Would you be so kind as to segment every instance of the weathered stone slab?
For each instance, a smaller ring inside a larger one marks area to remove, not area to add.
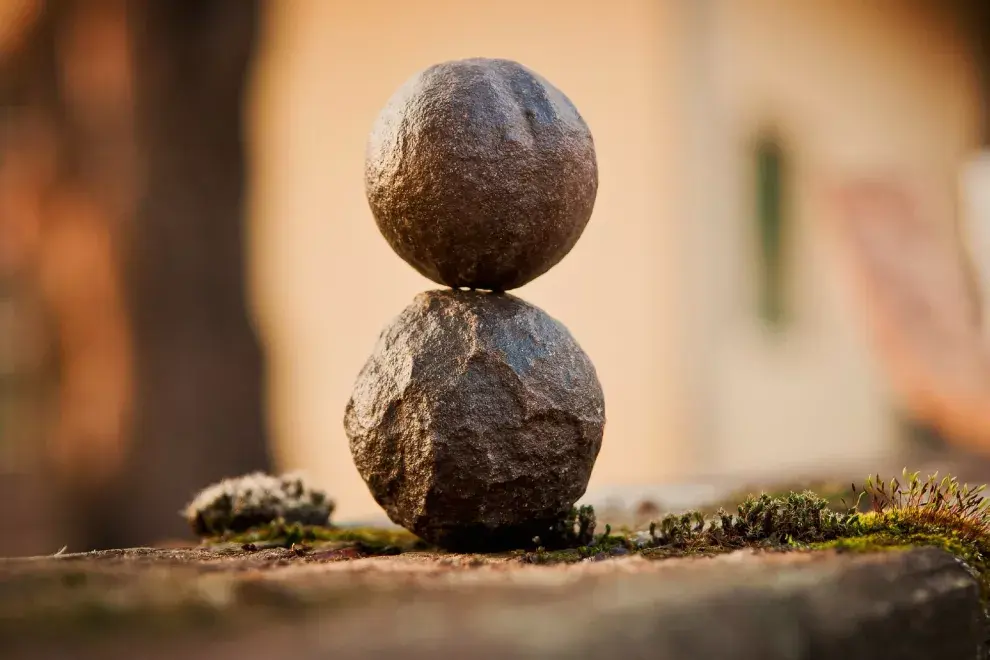
[[[954,660],[986,657],[984,619],[977,585],[960,562],[935,548],[867,554],[742,552],[713,559],[650,561],[636,557],[558,566],[526,566],[506,556],[441,555],[416,553],[387,558],[335,561],[331,551],[301,555],[288,550],[257,552],[139,551],[0,562],[0,643],[5,657],[148,658],[372,658],[627,658],[777,660],[885,658]]]

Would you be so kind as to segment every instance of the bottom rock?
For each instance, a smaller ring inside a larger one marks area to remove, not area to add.
[[[451,550],[496,550],[533,544],[533,537],[548,533],[584,492],[601,445],[605,417],[602,391],[593,365],[564,326],[538,308],[511,295],[471,291],[443,290],[422,293],[384,330],[373,353],[360,374],[345,413],[345,425],[356,466],[374,496],[392,520],[431,542]]]

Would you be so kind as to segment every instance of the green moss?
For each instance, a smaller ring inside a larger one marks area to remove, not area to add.
[[[990,501],[983,498],[984,486],[972,488],[948,476],[939,481],[937,473],[922,481],[917,473],[908,474],[905,470],[901,480],[891,479],[889,483],[872,477],[868,478],[863,492],[871,499],[873,511],[857,516],[855,534],[845,545],[835,549],[853,549],[856,545],[861,550],[898,547],[938,547],[954,555],[966,565],[979,583],[985,608],[990,604]]]
[[[411,533],[403,529],[361,528],[347,528],[307,525],[276,520],[267,524],[256,526],[244,532],[228,533],[206,539],[207,545],[234,544],[258,548],[285,547],[330,543],[343,543],[352,544],[364,554],[378,555],[387,554],[397,554],[408,551],[430,549],[429,545]]]
[[[952,554],[965,564],[979,584],[985,608],[990,604],[990,501],[982,497],[983,487],[972,488],[949,476],[939,480],[937,473],[924,480],[905,470],[901,479],[883,480],[870,476],[862,489],[851,487],[846,510],[835,511],[829,500],[811,493],[747,497],[733,516],[719,510],[712,520],[693,512],[677,517],[669,516],[650,528],[651,546],[641,551],[643,557],[657,558],[717,554],[739,546],[786,550],[832,550],[844,552],[896,551],[920,547],[936,547]],[[869,504],[864,512],[863,501]]]
[[[542,539],[542,542],[548,542],[554,548],[572,548],[594,543],[597,520],[594,508],[590,506],[583,506],[579,508],[572,506],[567,515],[547,534],[547,539]],[[541,539],[534,539],[538,544]]]
[[[842,552],[858,552],[863,553],[887,551],[899,551],[922,547],[935,547],[950,553],[963,562],[980,586],[981,595],[985,611],[990,605],[990,557],[987,553],[984,543],[973,543],[959,537],[951,531],[935,532],[879,531],[860,536],[837,539],[833,541],[810,545],[809,550],[834,550]]]
[[[924,480],[905,471],[902,477],[888,482],[870,477],[862,490],[853,486],[838,499],[847,502],[844,509],[836,506],[835,495],[830,499],[810,491],[746,496],[731,513],[719,508],[712,516],[696,511],[668,515],[651,523],[648,531],[611,533],[611,529],[584,545],[522,554],[523,561],[544,564],[578,561],[634,552],[647,559],[711,556],[746,548],[783,551],[828,549],[866,552],[926,546],[940,547],[962,560],[979,581],[985,597],[990,603],[990,503],[982,498],[982,488],[971,488],[950,477],[938,481],[937,474]],[[864,512],[864,501],[870,510]]]
[[[766,488],[750,487],[741,489],[718,501],[702,507],[701,511],[707,515],[712,515],[719,509],[733,510],[740,502],[764,493],[774,498],[782,498],[796,492],[812,492],[818,497],[826,501],[828,508],[838,513],[842,513],[858,505],[858,510],[865,511],[869,509],[869,502],[865,499],[859,500],[859,492],[852,484],[842,484],[831,481],[818,481],[799,483],[785,483]]]
[[[961,557],[972,557],[971,550],[956,540],[936,534],[896,534],[888,532],[878,532],[861,536],[840,538],[831,541],[807,545],[806,549],[817,550],[835,550],[841,552],[853,552],[864,553],[897,550],[906,550],[918,547],[938,547]]]
[[[533,550],[514,553],[520,561],[537,564],[571,563],[634,554],[650,559],[712,556],[746,548],[772,550],[832,550],[866,552],[926,546],[940,547],[962,560],[979,580],[985,598],[990,602],[990,503],[982,498],[982,488],[971,488],[949,477],[939,480],[936,474],[924,480],[905,471],[901,480],[868,478],[863,488],[831,489],[826,497],[813,492],[764,493],[743,498],[729,513],[722,507],[710,514],[696,511],[668,515],[651,523],[647,531],[613,530],[607,525],[602,534],[596,534],[595,511],[590,507],[573,508],[544,538],[533,538]],[[229,531],[206,540],[209,545],[235,544],[250,550],[271,547],[305,548],[327,543],[355,548],[361,555],[384,555],[432,548],[412,534],[402,529],[348,528],[306,524],[279,519],[241,531]]]
[[[599,558],[636,552],[645,557],[656,559],[685,556],[709,556],[747,547],[780,547],[795,543],[810,543],[834,539],[846,532],[853,513],[836,513],[829,508],[827,501],[810,492],[775,497],[768,494],[746,498],[731,514],[720,508],[712,519],[697,510],[678,515],[672,514],[650,524],[648,533],[633,533],[626,531],[614,534],[608,525],[604,534],[592,537],[591,542],[548,551],[543,548],[524,556],[524,560],[533,563],[557,563]]]
[[[398,554],[402,552],[427,550],[432,549],[430,545],[413,534],[402,528],[393,529],[367,528],[340,528],[324,530],[322,534],[325,540],[332,541],[352,542],[367,550],[376,554]]]
[[[550,550],[543,547],[538,547],[535,552],[522,553],[521,558],[524,562],[538,564],[571,563],[587,559],[594,560],[599,560],[628,554],[636,549],[631,539],[624,534],[616,535],[612,534],[610,526],[606,524],[606,529],[604,533],[598,536],[592,536],[589,542],[585,544],[577,544],[572,547]],[[595,514],[590,507],[583,507],[590,510],[591,516]]]

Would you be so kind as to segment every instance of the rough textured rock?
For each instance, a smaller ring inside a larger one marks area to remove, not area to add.
[[[605,418],[603,394],[592,363],[564,327],[540,309],[510,295],[456,290],[423,292],[384,330],[372,355],[361,372],[345,414],[345,426],[357,468],[389,518],[427,540],[451,549],[493,549],[531,544],[533,537],[544,533],[584,492],[600,447]]]
[[[737,553],[720,558],[647,561],[637,557],[550,567],[525,565],[502,557],[409,554],[396,557],[342,561],[291,552],[219,553],[202,549],[120,551],[0,562],[0,637],[4,658],[202,660],[288,657],[294,660],[488,658],[574,659],[659,658],[666,660],[970,660],[986,658],[986,632],[979,586],[962,563],[938,549],[922,549],[876,553]]]
[[[502,290],[519,287],[550,269],[570,251],[582,233],[592,213],[598,182],[594,142],[585,122],[568,98],[543,78],[513,61],[488,59],[473,59],[437,64],[417,74],[396,92],[379,116],[369,139],[366,163],[366,193],[379,228],[394,250],[424,276],[447,286]]]

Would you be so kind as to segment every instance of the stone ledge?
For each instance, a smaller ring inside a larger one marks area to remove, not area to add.
[[[503,556],[440,555],[424,553],[343,561],[338,557],[300,555],[284,549],[247,553],[234,552],[138,550],[0,562],[0,635],[6,658],[28,657],[125,658],[325,658],[630,658],[767,660],[889,658],[954,660],[986,657],[984,619],[978,586],[961,563],[941,550],[926,548],[865,554],[825,552],[766,553],[740,552],[715,558],[650,561],[635,557],[557,566],[527,566]]]

